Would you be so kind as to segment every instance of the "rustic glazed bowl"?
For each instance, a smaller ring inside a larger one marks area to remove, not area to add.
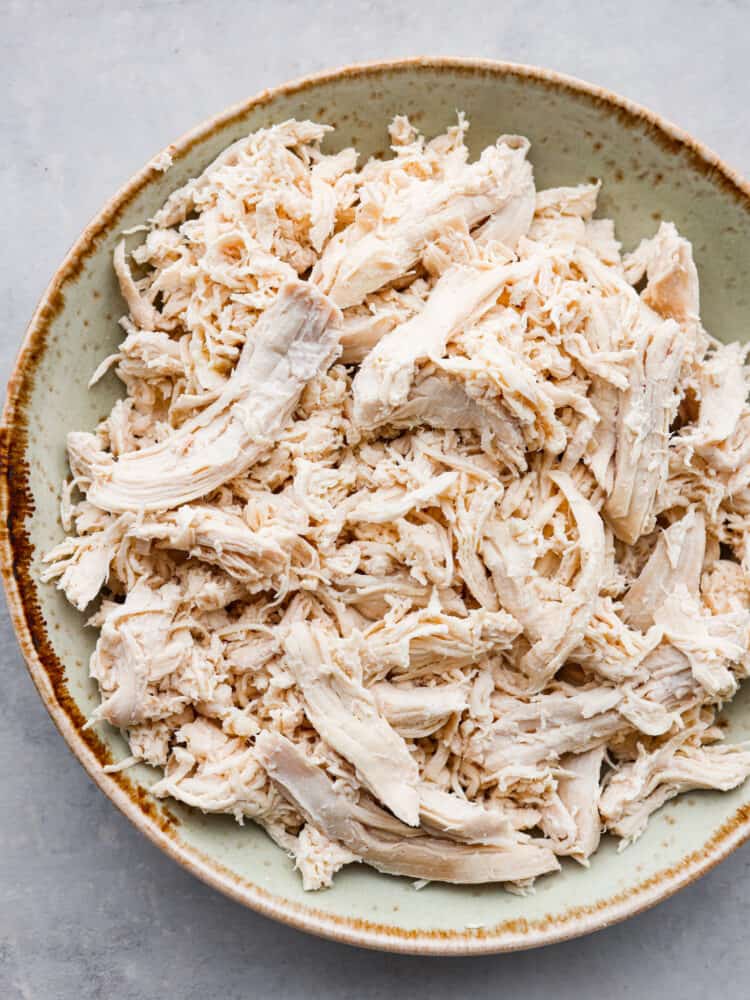
[[[638,843],[619,854],[613,842],[605,842],[588,869],[567,862],[559,875],[539,880],[535,894],[520,898],[497,887],[456,887],[432,884],[417,892],[410,880],[384,876],[356,864],[339,873],[332,890],[306,895],[288,857],[251,823],[242,829],[227,817],[207,816],[149,795],[156,774],[145,765],[109,775],[102,767],[127,755],[122,736],[104,725],[84,731],[84,724],[99,699],[86,667],[97,635],[52,586],[39,583],[40,556],[62,537],[58,508],[61,480],[66,472],[65,435],[72,428],[93,428],[122,390],[114,376],[88,392],[86,380],[102,358],[112,352],[122,335],[115,321],[125,311],[112,274],[111,255],[121,231],[147,219],[173,189],[198,172],[228,144],[252,130],[295,116],[316,118],[337,127],[329,148],[355,143],[365,156],[387,150],[386,124],[395,113],[406,113],[430,136],[453,122],[458,108],[471,119],[470,143],[475,153],[504,132],[529,135],[538,186],[566,184],[599,177],[604,181],[599,213],[614,218],[626,249],[655,229],[660,218],[671,219],[693,243],[701,278],[704,322],[710,331],[724,340],[747,338],[750,306],[744,272],[750,247],[750,189],[709,151],[653,114],[592,86],[545,71],[510,64],[448,59],[422,59],[351,67],[271,89],[209,121],[169,147],[175,163],[165,174],[148,164],[103,209],[84,232],[55,275],[32,320],[10,382],[0,435],[2,465],[0,558],[8,602],[23,653],[38,690],[61,733],[92,778],[141,831],[194,874],[244,904],[296,927],[348,943],[403,952],[465,954],[528,948],[586,933],[624,918],[667,897],[717,863],[750,834],[750,783],[730,794],[699,793],[680,798],[659,811]],[[730,739],[750,738],[750,699],[745,689],[729,707]]]

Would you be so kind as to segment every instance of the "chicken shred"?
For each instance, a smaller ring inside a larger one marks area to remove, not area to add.
[[[120,349],[98,365],[92,383],[112,367],[127,391],[94,432],[70,432],[61,517],[67,536],[47,554],[43,573],[100,632],[89,667],[102,696],[93,718],[124,731],[131,756],[161,770],[153,792],[204,811],[255,820],[293,858],[306,890],[325,888],[343,865],[362,862],[396,876],[461,883],[501,882],[520,892],[569,857],[585,865],[608,831],[630,844],[665,801],[690,788],[732,789],[750,775],[750,748],[723,744],[717,715],[750,671],[750,417],[745,347],[713,339],[701,325],[699,278],[690,243],[668,222],[624,256],[611,221],[595,218],[599,183],[537,191],[525,138],[503,135],[472,162],[464,139],[469,124],[461,114],[456,125],[429,142],[401,115],[390,126],[391,155],[359,165],[355,149],[326,150],[327,125],[291,120],[238,140],[164,203],[133,250],[120,242],[113,263],[126,308]]]

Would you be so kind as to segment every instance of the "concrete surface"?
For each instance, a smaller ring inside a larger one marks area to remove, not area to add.
[[[71,0],[65,3],[0,0],[0,220],[0,284],[3,293],[0,375],[6,382],[27,319],[53,270],[82,227],[108,196],[159,148],[199,120],[270,84],[349,61],[414,54],[477,55],[541,64],[605,85],[651,107],[689,129],[747,175],[750,171],[748,42],[750,38],[750,5],[744,0],[632,0],[628,3],[551,0],[444,3],[440,0],[304,2],[207,2],[203,0]],[[369,998],[541,997],[623,1000],[630,997],[747,998],[750,967],[746,913],[750,898],[750,846],[740,850],[713,873],[656,909],[591,937],[533,953],[473,959],[430,960],[368,953],[303,936],[243,909],[193,879],[141,837],[95,788],[59,738],[26,674],[4,609],[0,618],[2,681],[0,740],[0,998],[152,998]]]

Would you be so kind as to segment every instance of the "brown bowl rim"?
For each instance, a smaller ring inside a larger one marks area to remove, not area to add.
[[[82,718],[66,692],[61,666],[47,638],[45,624],[35,598],[36,586],[29,573],[32,550],[22,524],[33,509],[24,464],[26,440],[26,409],[37,363],[43,354],[47,328],[64,303],[65,288],[135,196],[159,173],[153,158],[116,193],[86,227],[53,276],[32,317],[10,378],[0,428],[0,569],[12,622],[31,677],[48,711],[68,745],[96,784],[143,834],[195,876],[244,905],[295,928],[347,944],[395,952],[431,955],[469,955],[514,951],[562,941],[609,926],[660,902],[714,867],[750,836],[750,806],[742,806],[701,848],[672,866],[593,906],[571,906],[559,916],[504,921],[490,928],[408,930],[397,926],[327,913],[311,905],[286,900],[237,875],[179,839],[176,820],[155,806],[122,775],[103,772],[103,745],[82,731]],[[264,91],[213,116],[166,147],[176,161],[191,148],[256,107],[321,84],[357,77],[374,79],[389,72],[422,68],[478,75],[531,79],[607,107],[631,127],[645,123],[653,137],[670,148],[688,153],[692,166],[729,192],[750,212],[750,184],[714,153],[683,130],[653,112],[606,89],[551,70],[511,62],[455,57],[417,57],[354,64],[309,75]]]

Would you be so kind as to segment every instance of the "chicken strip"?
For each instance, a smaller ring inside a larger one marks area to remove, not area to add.
[[[743,782],[750,773],[750,744],[698,746],[686,742],[687,733],[681,733],[650,754],[642,750],[634,763],[623,765],[610,779],[601,796],[600,809],[608,830],[622,838],[624,847],[639,837],[643,832],[651,814],[673,797],[683,792],[698,789],[731,790]]]
[[[623,600],[622,616],[627,623],[645,632],[654,622],[654,615],[665,599],[679,586],[684,586],[693,597],[698,593],[705,554],[706,541],[704,516],[698,511],[692,510],[665,530],[660,536],[654,549],[638,578],[629,589]]]
[[[408,490],[402,489],[394,489],[369,493],[357,501],[346,517],[349,522],[365,521],[371,523],[390,523],[404,516],[413,510],[434,505],[440,495],[450,490],[458,481],[458,473],[450,471],[442,474],[423,486]]]
[[[614,483],[605,507],[608,521],[617,537],[630,545],[654,526],[654,502],[658,486],[665,478],[668,461],[668,436],[677,401],[675,394],[685,344],[680,329],[674,321],[667,321],[642,336],[632,371],[630,386],[623,394],[618,413]]]
[[[253,531],[239,514],[211,506],[187,505],[154,517],[136,520],[127,530],[127,536],[146,541],[153,541],[170,548],[187,552],[193,557],[205,562],[218,565],[231,576],[246,583],[252,593],[254,588],[265,586],[288,566],[294,545],[300,539],[296,534],[278,525]]]
[[[645,303],[661,316],[674,319],[683,324],[699,324],[699,282],[690,244],[678,234],[674,224],[662,221],[656,235],[650,239],[645,239],[633,253],[627,256],[624,263],[626,276],[634,285],[646,275],[647,283],[642,296]]]
[[[43,581],[57,580],[57,588],[63,591],[68,601],[81,612],[95,599],[108,579],[111,563],[116,551],[124,536],[124,526],[117,520],[112,518],[109,524],[99,530],[66,539],[47,553],[44,558],[46,566],[41,575]]]
[[[494,695],[492,701],[497,720],[492,727],[492,736],[488,746],[482,753],[484,766],[488,772],[524,773],[524,769],[537,767],[547,761],[557,761],[566,754],[580,754],[610,741],[615,735],[628,729],[628,724],[617,710],[623,694],[615,688],[594,687],[586,689],[562,689],[554,692],[538,695],[526,702],[504,695]]]
[[[602,744],[582,754],[565,755],[560,761],[562,772],[558,782],[558,794],[561,804],[571,819],[574,833],[566,844],[554,846],[557,854],[566,853],[583,863],[595,852],[599,844],[601,833],[601,820],[599,814],[600,780],[605,748]]]
[[[468,705],[468,693],[466,687],[460,684],[446,684],[433,687],[408,685],[398,685],[386,682],[374,684],[371,690],[380,713],[401,736],[408,739],[422,738],[436,731],[454,714],[462,712]]]
[[[442,612],[433,598],[426,608],[415,611],[392,623],[380,622],[366,631],[363,637],[363,660],[369,673],[380,678],[391,671],[394,676],[441,672],[449,665],[455,667],[476,663],[483,655],[507,650],[520,632],[520,625],[505,611],[490,612],[483,609],[472,610],[464,617]]]
[[[286,662],[303,694],[306,710],[311,722],[323,739],[353,765],[361,782],[398,817],[407,825],[415,826],[419,823],[418,769],[404,741],[380,714],[374,696],[332,660],[330,653],[330,643],[319,629],[300,622],[292,626],[284,641]]]
[[[480,245],[495,241],[500,242],[512,250],[516,250],[522,237],[527,235],[534,215],[536,204],[536,193],[531,165],[524,160],[519,171],[520,176],[517,182],[517,194],[491,215],[489,219],[474,231],[474,238]]]
[[[486,845],[469,846],[430,836],[404,836],[381,832],[358,821],[351,802],[339,793],[323,771],[313,765],[297,746],[278,734],[263,732],[256,741],[256,754],[274,782],[305,818],[328,837],[341,843],[356,856],[382,872],[416,878],[464,884],[469,883],[519,881],[560,869],[559,864],[549,848],[519,839],[502,846]]]
[[[578,535],[577,549],[580,559],[580,568],[575,587],[560,601],[544,601],[535,586],[535,572],[521,546],[511,546],[501,523],[487,526],[483,547],[484,560],[491,572],[500,603],[513,612],[534,644],[519,660],[519,670],[525,680],[525,693],[539,692],[553,676],[583,639],[587,625],[593,613],[604,570],[605,544],[604,530],[601,518],[590,502],[581,495],[567,474],[556,472],[549,475],[567,501]]]
[[[174,325],[166,321],[159,311],[140,293],[134,281],[127,261],[125,241],[121,240],[114,251],[113,260],[114,269],[117,277],[121,293],[128,307],[132,319],[141,330],[150,331],[168,330]]]
[[[515,833],[508,817],[498,808],[487,808],[424,782],[420,786],[420,818],[421,826],[432,833],[461,843],[506,845]]]
[[[720,444],[727,441],[734,433],[744,412],[748,393],[744,365],[747,350],[746,345],[735,344],[717,345],[713,353],[703,366],[699,376],[700,396],[700,414],[695,430],[686,436],[698,452],[712,458]]]
[[[517,201],[528,199],[529,169],[525,162],[527,143],[514,137],[502,137],[494,147],[488,147],[476,163],[465,166],[449,179],[427,180],[409,185],[386,206],[390,219],[375,227],[364,212],[353,224],[329,242],[322,256],[314,268],[312,277],[339,307],[344,308],[361,303],[366,295],[408,272],[418,260],[429,243],[439,237],[447,227],[460,223],[469,228]]]
[[[561,608],[545,619],[545,633],[520,660],[520,668],[529,680],[529,691],[540,691],[563,664],[582,639],[594,609],[604,570],[605,541],[602,520],[589,501],[580,494],[566,473],[551,473],[550,477],[563,493],[569,505],[579,536],[580,569],[575,588]]]
[[[504,264],[488,268],[457,266],[446,272],[435,285],[422,311],[381,339],[365,359],[353,382],[355,420],[363,428],[373,428],[389,421],[391,414],[407,402],[418,362],[441,356],[450,337],[464,325],[477,318],[494,304],[503,287],[512,277],[530,270],[526,264]]]
[[[121,457],[117,462],[101,451],[92,435],[72,434],[69,439],[70,458],[91,482],[86,491],[91,503],[110,511],[166,510],[206,495],[231,478],[239,475],[264,453],[290,417],[305,383],[326,369],[337,351],[337,335],[331,324],[336,314],[335,307],[310,285],[288,283],[282,287],[274,303],[263,314],[248,341],[235,370],[218,400],[167,438],[164,442]]]
[[[706,613],[697,597],[680,583],[654,613],[654,622],[660,626],[671,645],[683,653],[688,659],[694,678],[713,699],[731,698],[738,684],[730,666],[746,657],[750,636],[750,612],[744,611],[713,615]]]
[[[459,382],[430,375],[415,382],[406,401],[395,408],[388,416],[388,424],[394,427],[408,429],[424,425],[440,429],[473,430],[490,441],[500,458],[511,468],[525,471],[526,465],[524,442],[518,422],[502,403],[496,405],[491,401],[484,403],[471,397]]]
[[[144,721],[178,713],[189,701],[187,689],[178,695],[159,692],[159,683],[169,675],[195,666],[196,681],[200,684],[200,662],[187,623],[176,620],[176,608],[182,596],[178,584],[167,584],[156,590],[139,580],[123,604],[106,604],[100,613],[101,631],[90,665],[90,674],[100,684],[103,700],[95,715],[106,720],[116,727],[125,728]],[[208,699],[214,682],[210,670],[205,670],[206,685],[203,692]]]

